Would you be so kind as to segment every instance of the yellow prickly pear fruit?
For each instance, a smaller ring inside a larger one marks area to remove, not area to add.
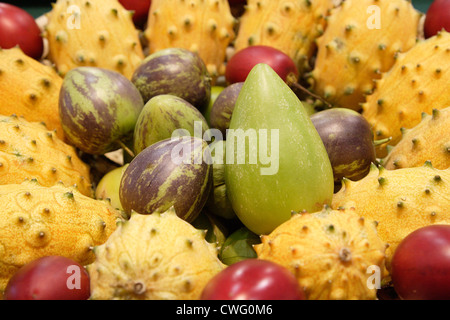
[[[388,155],[382,162],[383,166],[388,170],[402,168],[422,166],[426,161],[430,161],[436,169],[446,169],[450,167],[450,106],[441,110],[433,109],[431,116],[423,112],[421,122],[413,128],[407,129],[402,129],[402,137],[398,144],[391,148]]]
[[[401,140],[401,128],[409,129],[420,123],[423,112],[431,114],[433,109],[442,109],[450,106],[450,96],[448,92],[450,80],[450,33],[443,31],[435,36],[419,42],[411,49],[405,53],[399,54],[392,69],[385,73],[377,83],[374,92],[366,98],[366,102],[362,106],[362,114],[366,118],[373,128],[376,140],[392,137],[390,144],[395,145]],[[377,156],[382,158],[387,156],[387,145],[382,145],[376,148]]]
[[[295,62],[300,73],[309,68],[309,60],[313,55],[315,51],[315,40],[323,33],[326,22],[326,17],[336,1],[330,0],[308,1],[264,0],[249,0],[244,13],[240,19],[239,29],[234,46],[237,52],[251,45],[265,45],[273,47],[287,54]]]
[[[415,45],[419,27],[420,13],[414,9],[410,1],[402,0],[346,0],[338,7],[333,9],[327,21],[327,27],[323,35],[317,39],[318,50],[314,69],[311,74],[312,90],[323,97],[333,105],[359,111],[361,108],[360,104],[365,101],[365,95],[370,94],[374,88],[373,80],[381,78],[381,73],[388,71],[393,65],[399,52],[406,52]]]
[[[54,62],[59,72],[64,75],[71,69],[82,66],[93,66],[117,71],[130,79],[134,71],[144,58],[142,46],[139,37],[139,32],[134,26],[131,13],[122,6],[118,0],[58,0],[48,14],[49,23],[46,27],[46,37],[49,42],[49,60]]]
[[[271,234],[261,237],[262,243],[254,246],[258,259],[270,260],[286,267],[295,275],[309,300],[348,300],[352,299],[363,300],[376,299],[376,289],[385,274],[385,257],[386,243],[381,240],[377,233],[376,224],[368,219],[363,218],[360,211],[353,209],[342,211],[332,210],[328,206],[321,211],[314,213],[301,213],[293,215],[290,219],[279,226]]]
[[[104,243],[116,228],[116,223],[121,217],[119,212],[111,207],[108,202],[97,200],[84,196],[75,189],[60,184],[49,187],[40,186],[37,180],[30,180],[19,184],[0,185],[0,227],[1,231],[0,236],[0,291],[4,290],[10,277],[22,266],[38,258],[53,255],[65,256],[85,265],[92,263],[95,257],[92,251],[93,247]]]
[[[64,133],[60,121],[58,105],[59,94],[63,80],[54,69],[39,62],[25,55],[19,47],[8,49],[0,49],[0,114],[8,116],[15,114],[19,116],[24,116],[26,120],[36,122],[44,122],[49,130],[55,130],[58,137],[64,139]]]
[[[169,48],[183,48],[198,53],[204,62],[212,78],[223,75],[225,71],[226,50],[235,37],[234,26],[236,22],[230,11],[228,0],[191,0],[187,1],[171,0],[153,0],[151,4],[148,20],[148,25],[145,31],[145,36],[149,42],[149,49],[150,53]]]
[[[87,267],[91,281],[91,299],[96,300],[195,300],[199,299],[202,291],[207,282],[226,266],[217,257],[218,252],[215,245],[206,241],[204,232],[195,228],[190,224],[177,216],[173,207],[163,213],[156,212],[149,215],[144,215],[133,212],[129,220],[119,224],[117,229],[104,244],[94,248],[95,261]]]
[[[371,170],[365,178],[355,181],[344,179],[343,186],[339,192],[334,195],[331,208],[338,209],[355,207],[359,214],[368,219],[378,221],[378,233],[382,240],[388,243],[390,247],[386,250],[388,267],[397,246],[407,235],[418,228],[433,224],[450,224],[450,176],[450,169],[442,170],[434,169],[428,161],[425,165],[418,167],[390,170],[372,165]]]
[[[52,186],[59,182],[63,182],[66,186],[74,186],[84,195],[93,197],[93,190],[90,175],[90,168],[78,156],[74,147],[65,143],[58,138],[53,132],[48,130],[43,123],[29,122],[18,116],[4,116],[0,115],[0,132],[2,133],[0,139],[0,184],[14,184],[23,182],[26,179],[37,179],[42,186]]]

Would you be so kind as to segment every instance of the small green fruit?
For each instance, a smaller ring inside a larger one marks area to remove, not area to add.
[[[95,196],[96,199],[102,199],[104,200],[109,199],[112,206],[120,210],[123,210],[122,204],[121,204],[119,195],[120,183],[124,172],[128,166],[126,163],[125,165],[115,169],[105,174],[101,179],[96,187]]]

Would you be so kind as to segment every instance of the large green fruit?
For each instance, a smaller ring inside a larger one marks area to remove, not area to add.
[[[80,67],[71,70],[66,74],[61,88],[59,100],[59,109],[62,125],[65,135],[71,144],[83,151],[90,154],[102,154],[119,149],[125,143],[132,138],[136,122],[140,113],[144,106],[144,102],[138,90],[126,77],[115,71],[92,67]]]
[[[169,138],[153,144],[142,151],[130,162],[123,175],[120,186],[119,194],[121,203],[126,213],[134,211],[143,214],[151,214],[155,212],[164,212],[173,206],[177,215],[188,222],[192,222],[200,213],[206,202],[212,187],[212,166],[208,151],[208,144],[200,138],[187,136],[176,138]]]
[[[326,204],[330,204],[334,188],[333,172],[325,147],[308,114],[299,99],[280,77],[266,64],[258,64],[252,69],[241,90],[233,112],[226,142],[226,156],[225,179],[229,199],[237,216],[248,229],[257,234],[267,234],[291,217],[292,211],[298,212],[305,210],[311,212],[319,211]]]
[[[183,135],[189,135],[193,136],[197,130],[199,135],[203,136],[205,132],[209,127],[201,112],[190,103],[183,99],[173,95],[159,95],[150,99],[145,105],[137,121],[134,132],[134,153],[138,154],[147,147],[157,142],[171,137],[176,130],[183,131]]]

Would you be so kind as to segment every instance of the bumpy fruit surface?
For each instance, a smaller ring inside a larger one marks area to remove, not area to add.
[[[105,244],[94,248],[96,260],[87,267],[91,280],[91,299],[98,300],[112,299],[129,300],[195,300],[200,298],[200,294],[208,281],[225,267],[217,257],[217,251],[215,245],[207,242],[204,238],[204,233],[178,217],[173,210],[169,210],[163,213],[154,213],[150,215],[144,215],[133,213],[129,220],[119,225],[117,229],[110,237]]]
[[[420,15],[414,8],[410,2],[403,0],[356,0],[343,2],[338,8],[333,10],[327,22],[327,27],[323,35],[317,40],[318,48],[317,57],[312,75],[312,89],[334,105],[359,111],[366,95],[371,93],[374,88],[373,80],[381,78],[381,73],[389,70],[394,63],[398,52],[404,52],[415,46]]]
[[[59,116],[58,105],[59,92],[63,81],[53,68],[44,65],[26,55],[18,48],[0,50],[0,114],[9,116],[13,114],[20,116],[24,116],[28,121],[45,122],[49,130],[55,130],[59,138],[63,139],[64,135]]]
[[[269,260],[281,264],[290,270],[294,274],[309,300],[319,300],[376,299],[376,289],[368,285],[370,276],[369,267],[376,267],[379,271],[380,280],[384,274],[385,251],[386,245],[377,234],[376,224],[372,221],[361,216],[361,211],[352,209],[346,210],[342,212],[325,207],[322,211],[314,213],[301,213],[293,215],[290,219],[282,224],[270,234],[261,238],[262,243],[254,246],[259,259]]]
[[[450,191],[450,169],[442,170],[433,168],[429,162],[420,167],[406,168],[395,170],[389,170],[373,165],[368,175],[364,178],[355,182],[345,180],[342,189],[334,195],[332,205],[333,209],[338,209],[355,207],[358,212],[367,219],[378,221],[378,232],[382,240],[388,243],[390,247],[386,250],[388,267],[393,253],[400,242],[411,232],[421,227],[434,224],[450,224],[450,199],[448,195]]]
[[[450,167],[450,107],[440,110],[434,109],[430,115],[423,113],[421,122],[413,128],[407,129],[402,129],[402,137],[399,143],[390,150],[388,156],[383,161],[383,165],[388,169],[397,169],[401,168],[422,166],[426,161],[430,161],[436,169],[446,169]]]
[[[79,158],[74,147],[63,142],[55,135],[53,131],[49,131],[44,124],[35,122],[29,122],[18,116],[0,116],[0,132],[2,132],[0,143],[0,184],[20,183],[27,179],[37,179],[42,186],[52,186],[59,182],[63,182],[65,185],[74,186],[83,194],[87,196],[93,196],[93,192],[90,175],[90,167]]]
[[[225,73],[225,68],[226,50],[235,37],[234,27],[236,19],[232,16],[229,5],[228,0],[193,0],[188,1],[170,0],[153,0],[151,5],[145,37],[148,39],[150,53],[169,48],[183,48],[198,53],[205,63],[209,73],[214,78]]]
[[[323,33],[326,23],[325,19],[329,12],[334,6],[334,1],[330,0],[310,1],[263,0],[248,0],[245,12],[240,19],[239,29],[235,43],[235,50],[239,51],[249,46],[258,45],[265,45],[273,47],[287,54],[295,63],[300,73],[310,68],[309,63],[309,59],[313,56],[315,48],[315,40]]]
[[[104,243],[116,228],[116,221],[121,218],[120,213],[114,209],[105,201],[94,200],[81,194],[75,189],[60,184],[50,187],[41,186],[35,179],[18,184],[0,185],[0,201],[2,205],[0,211],[0,246],[1,250],[0,263],[0,290],[3,291],[10,277],[22,266],[38,258],[53,255],[60,255],[74,260],[81,264],[86,265],[93,262],[95,257],[92,251],[93,247]]]
[[[73,68],[81,66],[94,66],[113,70],[119,72],[130,79],[133,72],[143,59],[144,55],[140,40],[138,35],[138,31],[133,24],[131,12],[127,11],[117,0],[97,0],[93,1],[79,0],[58,0],[53,7],[52,11],[48,13],[49,22],[46,28],[46,37],[49,42],[49,60],[54,62],[59,72],[63,75]]]
[[[447,91],[450,80],[450,33],[442,32],[435,36],[419,42],[411,49],[405,53],[399,54],[391,70],[385,73],[376,84],[376,88],[372,94],[366,97],[366,102],[362,105],[363,115],[372,126],[376,140],[392,137],[390,145],[396,145],[401,138],[401,128],[411,128],[420,123],[422,113],[431,114],[433,109],[442,109],[450,106],[450,96]],[[382,145],[377,148],[377,156],[381,158],[387,155],[386,145]]]

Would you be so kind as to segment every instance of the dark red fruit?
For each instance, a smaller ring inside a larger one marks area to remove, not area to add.
[[[151,0],[119,0],[119,1],[125,9],[129,10],[134,12],[133,17],[133,21],[136,26],[142,29],[143,29],[147,21],[151,4]]]
[[[450,225],[430,225],[416,230],[411,233],[400,242],[392,258],[391,267],[391,274],[394,288],[401,299],[410,300],[450,300]]]
[[[37,60],[41,58],[43,54],[43,39],[41,35],[41,31],[34,19],[28,12],[16,6],[4,3],[0,3],[0,48],[9,49],[18,45],[25,54]]]
[[[424,24],[424,29],[425,37],[429,38],[435,35],[444,28],[448,32],[450,32],[450,0],[434,0],[431,4],[427,12]]]
[[[213,277],[203,290],[201,297],[202,300],[305,300],[305,295],[294,275],[286,268],[271,261],[256,259],[247,259],[235,263],[229,266]]]
[[[259,63],[264,63],[269,65],[285,82],[290,74],[294,75],[296,79],[299,73],[294,61],[286,54],[279,50],[269,46],[256,45],[248,47],[237,52],[231,57],[227,64],[225,75],[226,81],[230,84],[238,82],[244,82],[252,68]]]
[[[33,261],[25,265],[17,271],[9,281],[5,290],[4,297],[5,300],[87,300],[90,296],[90,282],[89,275],[83,266],[69,258],[58,256],[47,256]]]

